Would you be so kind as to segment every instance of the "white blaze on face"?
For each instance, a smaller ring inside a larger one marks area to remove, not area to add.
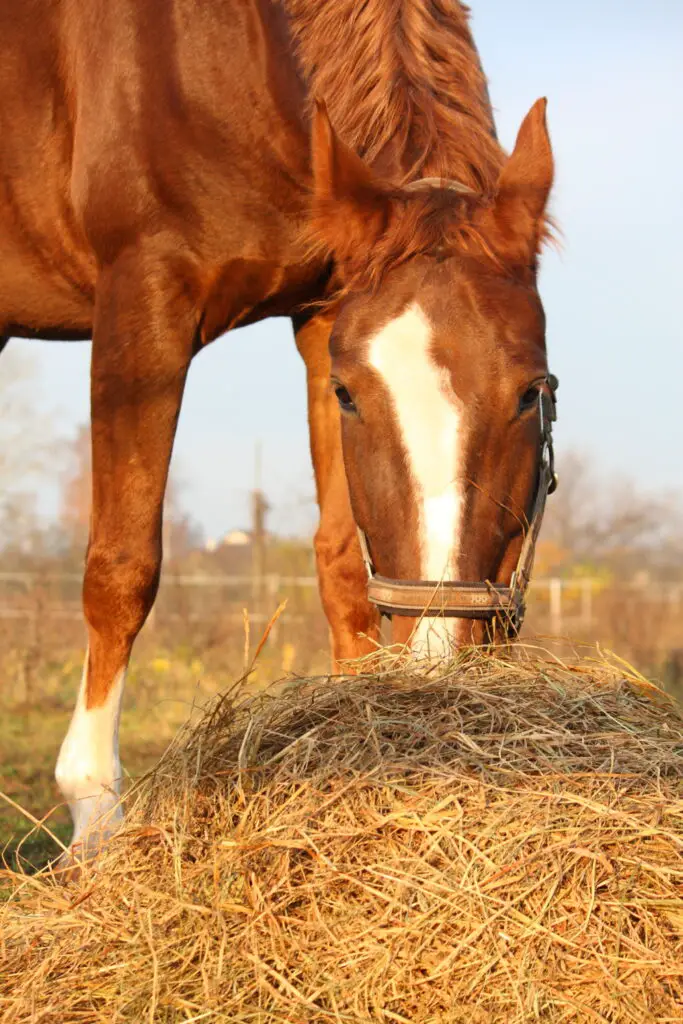
[[[452,393],[446,372],[436,364],[431,351],[432,329],[421,307],[414,302],[403,314],[389,323],[369,341],[369,363],[381,376],[392,398],[397,422],[408,457],[411,477],[420,518],[421,578],[432,581],[452,580],[463,498],[456,479],[460,445],[461,417],[456,397]],[[417,654],[439,657],[449,653],[454,635],[455,619],[424,617],[419,625],[412,644]]]
[[[84,670],[76,705],[69,729],[61,747],[55,774],[58,785],[69,805],[74,825],[72,845],[83,842],[87,853],[89,834],[91,847],[96,848],[99,840],[116,829],[122,820],[123,814],[118,804],[121,778],[118,742],[120,711],[125,679],[125,670],[121,671],[113,682],[105,703],[99,708],[86,709],[86,683],[88,668],[88,657],[86,653]]]

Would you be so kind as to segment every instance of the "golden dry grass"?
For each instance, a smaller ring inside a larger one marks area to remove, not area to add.
[[[128,826],[77,883],[58,887],[49,875],[5,877],[12,890],[0,914],[0,1021],[85,1024],[92,1022],[392,1022],[446,1024],[682,1021],[683,1013],[683,720],[669,699],[621,671],[585,662],[574,668],[528,658],[513,662],[482,658],[454,665],[427,680],[396,670],[350,679],[311,679],[241,703],[227,697],[215,704],[200,725],[180,738],[155,770],[128,795]]]

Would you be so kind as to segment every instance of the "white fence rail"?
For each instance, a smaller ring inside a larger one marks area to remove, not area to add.
[[[80,596],[81,573],[49,573],[0,571],[0,619],[32,619],[39,615],[58,619],[81,620]],[[568,627],[589,628],[594,621],[595,599],[605,588],[605,581],[593,578],[567,579],[557,577],[532,579],[530,590],[532,608],[542,613],[552,633],[558,634]],[[178,574],[168,573],[162,576],[160,591],[161,602],[174,591],[237,590],[234,600],[243,603],[260,596],[270,605],[281,596],[298,588],[317,588],[317,577],[267,574],[260,578],[248,575]],[[683,614],[683,582],[668,584],[642,584],[620,585],[621,592],[646,602],[665,602],[674,614]],[[70,599],[57,600],[52,596],[27,603],[27,598],[40,588],[49,589],[53,584],[63,590],[74,584],[79,593]],[[268,615],[256,613],[252,616],[255,621]]]

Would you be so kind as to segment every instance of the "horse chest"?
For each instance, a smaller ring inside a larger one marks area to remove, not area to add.
[[[228,261],[221,269],[211,286],[205,303],[201,334],[203,343],[209,342],[225,331],[274,315],[287,315],[295,308],[321,295],[325,284],[325,267],[302,260],[286,266],[277,260],[237,258]]]

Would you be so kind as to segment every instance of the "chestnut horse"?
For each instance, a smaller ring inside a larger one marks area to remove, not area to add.
[[[536,274],[554,168],[542,100],[532,106],[509,158],[497,141],[485,82],[463,4],[448,0],[94,0],[0,0],[0,184],[0,337],[92,338],[93,496],[83,598],[89,646],[76,709],[59,757],[56,778],[73,814],[75,849],[88,850],[105,817],[110,830],[119,822],[118,714],[131,647],[155,599],[161,565],[162,501],[186,376],[193,355],[226,330],[277,314],[291,315],[307,372],[311,445],[321,519],[315,543],[322,598],[337,660],[363,655],[379,636],[379,609],[399,604],[401,581],[491,581],[485,594],[506,593],[536,507],[552,403]],[[393,619],[393,640],[440,651],[485,637],[486,622],[472,617],[423,617],[410,599]],[[389,587],[371,601],[367,571]]]

